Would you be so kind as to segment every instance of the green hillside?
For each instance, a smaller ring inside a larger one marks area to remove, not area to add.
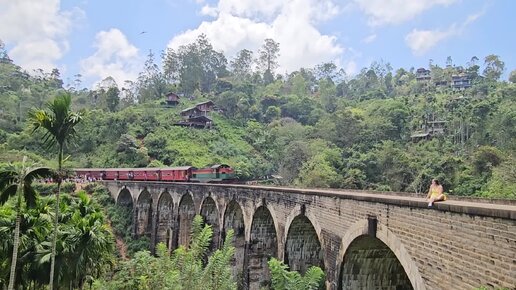
[[[273,75],[270,70],[252,66],[249,54],[241,53],[229,63],[224,55],[214,50],[202,35],[194,44],[164,52],[162,69],[156,65],[152,53],[137,81],[117,85],[112,78],[105,79],[93,89],[80,88],[80,78],[71,85],[63,86],[59,72],[28,74],[5,57],[0,63],[0,162],[17,161],[24,155],[42,163],[53,165],[54,153],[42,147],[42,132],[33,132],[26,113],[32,108],[41,108],[58,93],[71,93],[75,110],[84,110],[87,115],[77,129],[79,133],[74,145],[66,149],[68,167],[133,167],[191,165],[201,167],[224,162],[234,167],[242,180],[263,180],[289,186],[347,188],[392,191],[425,192],[432,178],[439,178],[449,194],[516,198],[515,150],[516,146],[516,72],[511,71],[509,81],[501,80],[505,68],[502,60],[494,55],[487,56],[482,62],[474,56],[468,64],[449,64],[445,68],[431,63],[427,71],[400,68],[395,70],[386,62],[374,62],[355,76],[347,76],[331,62],[282,75]],[[210,130],[173,126],[181,120],[180,111],[206,100],[213,100],[216,108],[207,114],[215,124]],[[174,92],[182,96],[177,107],[164,106],[167,92]],[[458,79],[465,80],[466,86],[457,83]]]

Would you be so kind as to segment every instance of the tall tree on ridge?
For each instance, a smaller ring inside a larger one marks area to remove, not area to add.
[[[264,43],[258,53],[259,55],[257,61],[257,63],[261,71],[263,71],[264,79],[264,83],[268,84],[274,81],[273,72],[279,65],[277,60],[279,56],[279,50],[280,52],[279,44],[272,39],[267,38],[269,39],[265,39]]]
[[[486,56],[484,62],[485,67],[483,71],[483,75],[488,79],[494,81],[495,81],[499,80],[505,69],[505,63],[501,60],[500,59],[498,55],[494,55],[493,54]]]
[[[252,73],[253,53],[251,50],[243,49],[238,53],[234,59],[230,62],[230,66],[233,74],[237,79],[242,80],[250,77]]]
[[[142,103],[151,100],[156,100],[161,98],[167,92],[168,88],[165,76],[162,72],[159,67],[154,60],[154,53],[150,50],[144,65],[144,71],[139,74],[137,82],[137,87],[139,102]]]
[[[15,207],[16,213],[16,219],[13,243],[13,248],[10,273],[9,284],[8,289],[11,290],[15,288],[16,267],[18,251],[20,240],[20,231],[22,204],[22,200],[24,200],[27,207],[31,207],[35,205],[36,193],[31,185],[34,180],[38,178],[50,176],[52,173],[50,169],[45,167],[35,167],[32,165],[26,166],[27,157],[24,155],[21,165],[10,164],[4,169],[0,170],[0,205],[2,205],[12,196],[16,195],[16,203]]]
[[[63,176],[62,164],[65,146],[69,145],[72,139],[77,134],[75,126],[83,119],[84,111],[74,112],[71,111],[71,97],[69,93],[64,93],[57,96],[53,101],[48,103],[47,110],[41,109],[31,111],[29,117],[33,125],[34,131],[42,128],[46,131],[43,140],[48,149],[57,146],[58,152],[57,193],[56,196],[54,228],[52,243],[51,264],[50,272],[49,289],[53,290],[57,238],[59,218],[59,200]]]

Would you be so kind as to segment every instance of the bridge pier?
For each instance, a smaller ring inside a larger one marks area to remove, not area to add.
[[[242,277],[238,284],[244,289],[257,289],[267,284],[270,276],[266,262],[272,257],[283,259],[294,270],[303,272],[312,265],[320,266],[326,271],[326,289],[362,289],[387,287],[399,289],[471,289],[485,285],[497,288],[510,288],[516,285],[516,270],[512,262],[516,260],[516,205],[501,205],[448,200],[429,209],[424,199],[406,196],[344,191],[292,189],[235,185],[191,184],[139,182],[105,182],[118,204],[133,207],[134,234],[150,233],[152,244],[167,241],[172,249],[189,243],[191,223],[195,214],[201,214],[216,231],[214,248],[219,247],[229,228],[235,229],[234,244],[236,248],[233,274]]]

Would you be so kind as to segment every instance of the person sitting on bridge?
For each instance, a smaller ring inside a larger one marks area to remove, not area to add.
[[[442,186],[437,179],[432,179],[432,183],[431,183],[427,197],[428,202],[428,207],[434,206],[433,205],[433,203],[439,201],[444,201],[447,199],[445,194],[443,192],[443,188]]]

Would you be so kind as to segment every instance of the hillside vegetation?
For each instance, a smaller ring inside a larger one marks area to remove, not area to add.
[[[273,75],[280,46],[272,40],[267,40],[258,52],[243,50],[229,62],[223,54],[214,50],[205,36],[200,36],[195,43],[164,52],[161,67],[157,65],[153,53],[149,54],[145,67],[136,81],[117,85],[113,78],[106,78],[93,89],[82,89],[80,76],[65,87],[57,69],[49,73],[38,71],[27,73],[9,59],[6,52],[0,62],[0,162],[20,160],[22,155],[52,166],[53,153],[42,148],[41,133],[32,131],[27,121],[27,112],[32,108],[40,108],[56,94],[71,93],[75,110],[84,109],[87,115],[77,128],[79,135],[74,146],[65,151],[71,155],[66,162],[66,167],[132,167],[193,165],[199,167],[225,162],[234,167],[242,180],[272,180],[279,184],[304,187],[325,187],[417,192],[425,192],[432,177],[441,180],[446,192],[453,194],[511,198],[516,198],[515,138],[516,134],[516,71],[510,72],[509,81],[502,81],[501,77],[506,69],[497,55],[490,55],[481,60],[474,56],[467,64],[454,64],[450,56],[443,68],[430,62],[426,79],[421,80],[421,73],[412,68],[399,68],[395,70],[385,61],[374,62],[354,76],[348,76],[333,63],[327,63],[282,75]],[[181,118],[180,111],[206,100],[213,100],[217,109],[209,114],[215,124],[212,129],[197,129],[174,126]],[[165,107],[165,94],[173,91],[181,96],[179,106]],[[466,88],[452,88],[453,76],[466,77],[472,86]],[[433,121],[442,121],[444,132],[432,133],[429,128]],[[413,136],[431,132],[425,139]]]

